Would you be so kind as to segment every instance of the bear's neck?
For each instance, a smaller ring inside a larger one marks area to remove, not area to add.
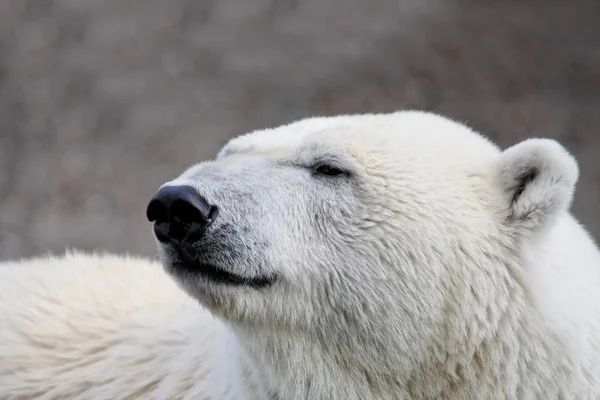
[[[564,349],[559,340],[540,325],[534,316],[514,310],[503,317],[492,333],[477,343],[455,342],[438,343],[439,352],[432,350],[427,362],[409,369],[405,368],[406,364],[394,359],[393,349],[389,349],[389,356],[376,359],[369,355],[378,352],[366,345],[360,349],[353,349],[355,354],[351,359],[342,357],[343,352],[335,346],[321,341],[279,332],[251,331],[234,328],[247,362],[245,368],[258,372],[259,385],[264,389],[268,399],[363,399],[367,398],[390,399],[432,398],[443,399],[472,398],[521,398],[520,394],[537,396],[543,394],[545,398],[573,397],[574,371],[567,355],[560,354]],[[365,362],[357,362],[356,354],[363,355]],[[542,388],[540,392],[529,392],[535,387]],[[332,341],[342,345],[341,341]]]
[[[239,341],[247,358],[252,361],[247,367],[259,370],[260,381],[270,400],[321,399],[357,399],[378,398],[382,399],[403,398],[397,394],[402,390],[402,385],[397,376],[381,368],[373,368],[365,364],[357,362],[359,354],[355,352],[352,360],[341,356],[344,352],[328,343],[306,337],[272,332],[247,331],[239,329],[235,329]]]

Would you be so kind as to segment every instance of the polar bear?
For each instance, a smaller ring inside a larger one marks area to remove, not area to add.
[[[230,141],[214,160],[197,164],[162,186],[148,203],[147,218],[152,221],[160,261],[110,255],[77,253],[5,263],[0,268],[0,396],[4,399],[109,399],[134,398],[153,399],[600,399],[600,252],[590,236],[568,211],[579,172],[575,159],[555,141],[532,138],[502,151],[489,140],[460,123],[432,113],[403,111],[389,114],[318,117],[244,135]]]

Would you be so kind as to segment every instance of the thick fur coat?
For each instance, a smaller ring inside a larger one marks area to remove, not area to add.
[[[312,118],[277,128],[254,132],[232,140],[215,159],[192,167],[162,188],[189,187],[213,210],[200,231],[178,220],[191,212],[181,205],[151,206],[160,263],[118,256],[77,254],[4,263],[0,267],[0,397],[9,399],[122,398],[199,399],[595,399],[600,398],[600,253],[592,239],[568,211],[578,177],[577,163],[563,147],[549,139],[530,139],[503,151],[462,124],[432,114],[408,111],[390,114]],[[175,222],[189,231],[187,236],[172,238]]]

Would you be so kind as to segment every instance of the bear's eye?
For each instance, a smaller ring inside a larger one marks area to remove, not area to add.
[[[334,177],[343,175],[347,175],[347,171],[335,166],[327,164],[321,164],[316,166],[315,165],[314,170],[315,174],[320,175]]]

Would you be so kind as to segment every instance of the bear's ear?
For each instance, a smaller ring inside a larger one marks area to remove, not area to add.
[[[570,207],[576,184],[579,174],[577,162],[558,142],[548,139],[529,139],[507,149],[501,154],[500,163],[500,180],[503,189],[506,193],[509,204],[508,222],[519,226],[527,234],[534,235],[543,231],[555,218]]]

